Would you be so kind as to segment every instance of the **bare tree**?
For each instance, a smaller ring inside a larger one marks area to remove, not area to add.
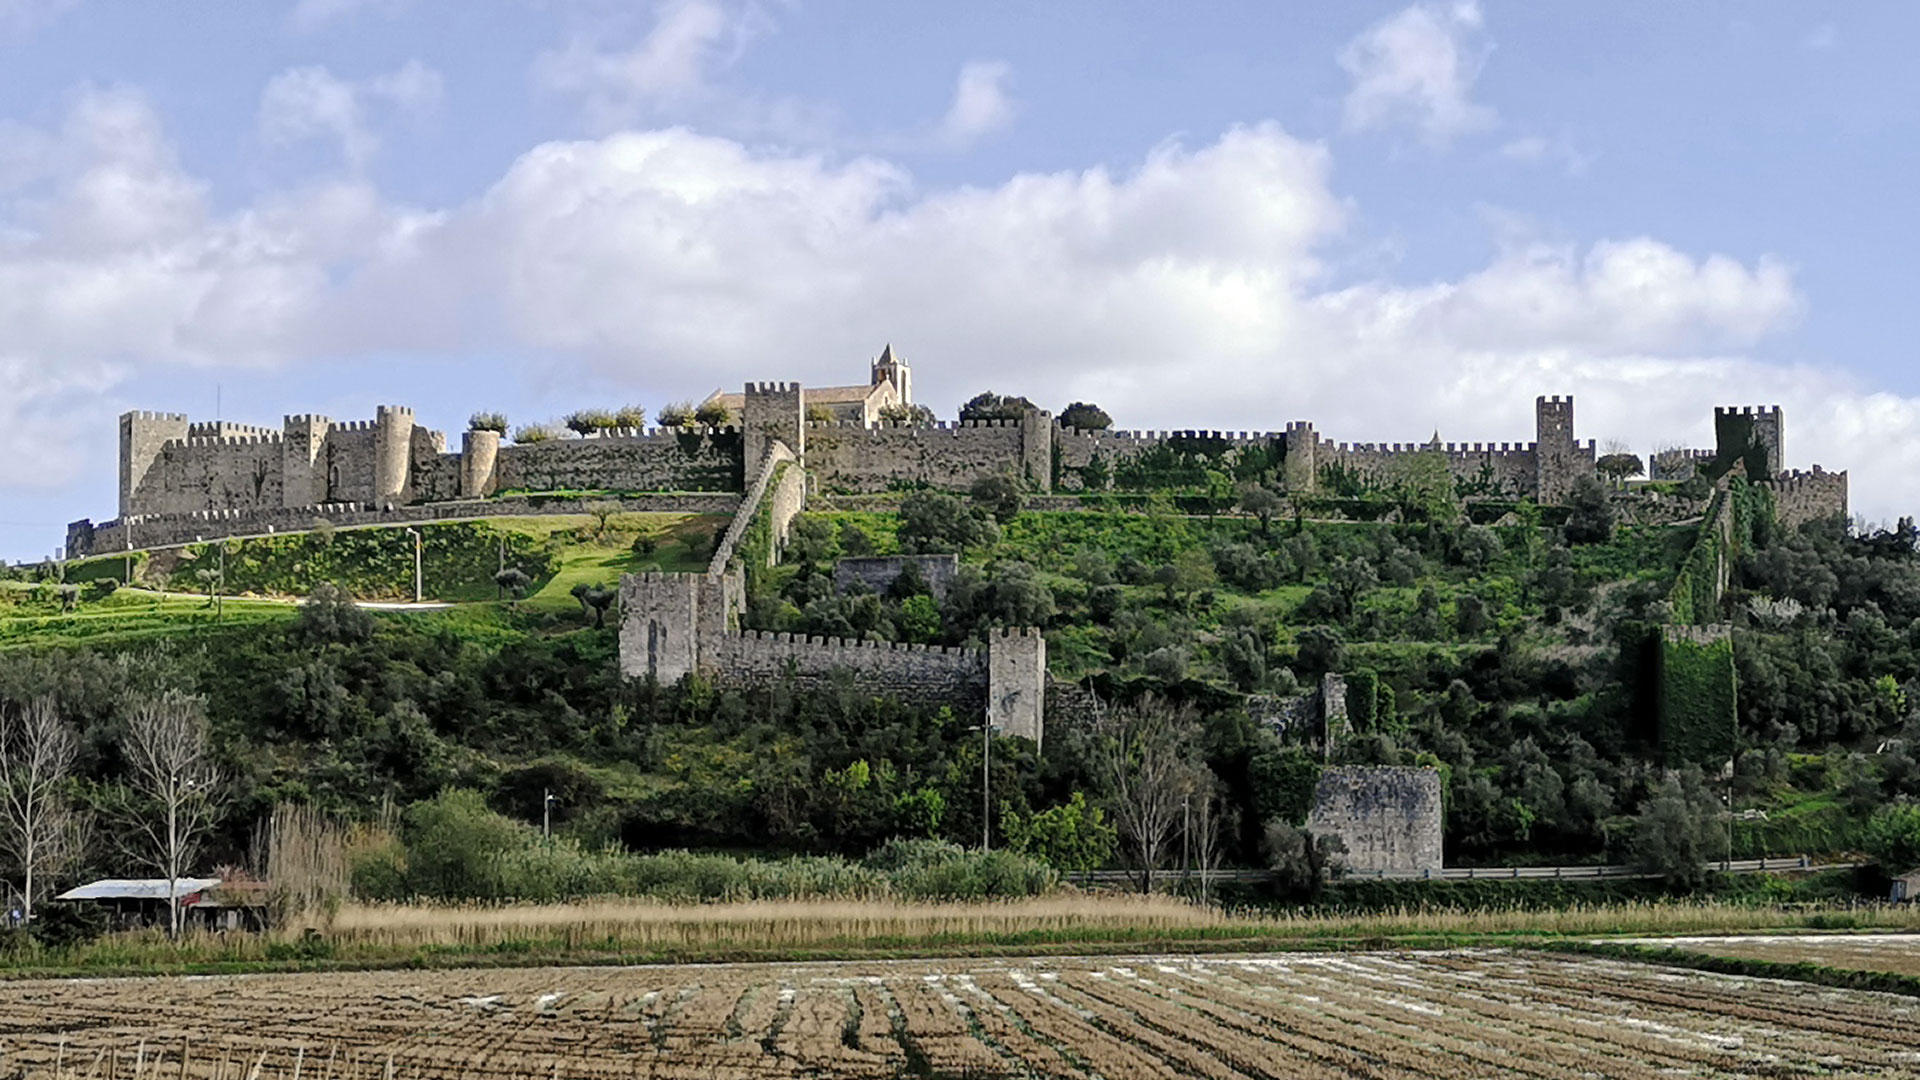
[[[1142,872],[1142,891],[1150,891],[1152,875],[1166,860],[1182,820],[1183,801],[1192,789],[1197,722],[1190,707],[1176,707],[1149,697],[1136,706],[1111,710],[1099,720],[1099,763],[1113,794],[1113,819],[1128,856]]]
[[[1190,804],[1188,823],[1194,866],[1198,873],[1201,903],[1209,903],[1211,896],[1211,877],[1222,863],[1224,834],[1231,828],[1232,820],[1218,783],[1209,776],[1198,775]],[[1196,765],[1196,772],[1204,775],[1205,765]]]
[[[215,823],[221,794],[221,778],[214,761],[208,722],[200,699],[171,691],[133,704],[123,748],[131,772],[130,783],[140,809],[128,819],[145,856],[168,882],[171,933],[179,934],[183,912],[174,893],[198,851],[199,842]]]
[[[20,868],[22,876],[22,917],[31,920],[36,898],[46,887],[45,880],[72,863],[80,850],[85,821],[69,800],[69,786],[78,750],[78,738],[50,699],[42,698],[0,715],[0,845]]]

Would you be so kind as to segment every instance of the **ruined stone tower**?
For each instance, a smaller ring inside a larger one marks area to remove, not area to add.
[[[1716,457],[1721,465],[1729,467],[1735,458],[1746,461],[1748,478],[1757,480],[1770,478],[1785,470],[1783,451],[1783,410],[1777,406],[1715,407],[1714,414]]]

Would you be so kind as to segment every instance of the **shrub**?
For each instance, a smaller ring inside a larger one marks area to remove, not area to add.
[[[731,423],[733,418],[730,410],[717,399],[701,404],[694,412],[694,419],[697,424],[713,428],[723,427]]]
[[[661,407],[656,418],[659,425],[665,428],[684,428],[692,426],[696,423],[696,409],[688,402],[675,402]]]
[[[615,425],[621,428],[640,429],[645,427],[648,413],[643,407],[631,404],[622,407],[614,412]]]
[[[564,427],[578,434],[584,436],[613,428],[618,424],[612,412],[602,409],[585,409],[568,414],[563,420]]]
[[[508,430],[508,419],[504,413],[483,411],[472,414],[469,420],[469,430],[476,431],[491,431],[504,435]]]
[[[512,438],[516,444],[528,445],[550,441],[559,437],[559,433],[551,424],[536,424],[524,425],[514,430]]]

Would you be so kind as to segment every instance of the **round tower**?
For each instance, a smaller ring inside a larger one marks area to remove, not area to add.
[[[460,495],[464,498],[484,498],[493,492],[496,467],[502,434],[491,430],[468,430],[463,437],[460,470]]]
[[[374,449],[374,503],[382,508],[409,502],[411,452],[414,418],[413,410],[405,407],[381,405],[376,410]]]

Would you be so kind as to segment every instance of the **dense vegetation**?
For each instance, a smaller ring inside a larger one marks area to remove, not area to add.
[[[1114,703],[1149,703],[1188,725],[1179,741],[1228,863],[1283,861],[1324,759],[1317,730],[1283,721],[1327,671],[1346,674],[1353,731],[1332,750],[1334,762],[1437,765],[1446,782],[1448,861],[1487,863],[1718,858],[1727,852],[1723,796],[1748,815],[1731,828],[1735,856],[1870,849],[1892,862],[1917,851],[1920,713],[1920,561],[1913,527],[1857,534],[1836,523],[1745,535],[1717,617],[1732,622],[1739,751],[1731,785],[1666,766],[1658,699],[1661,664],[1726,669],[1726,655],[1662,657],[1655,628],[1673,619],[1671,596],[1700,543],[1696,527],[1622,527],[1576,510],[1564,524],[1362,524],[1185,515],[1157,494],[1132,511],[1022,512],[1017,486],[985,484],[970,498],[914,492],[896,512],[816,512],[799,519],[783,563],[755,580],[748,621],[763,628],[923,642],[972,642],[997,625],[1044,626],[1054,674]],[[214,858],[242,861],[254,826],[277,803],[306,803],[362,820],[395,808],[404,849],[367,895],[459,893],[425,873],[421,832],[444,791],[518,822],[540,822],[548,797],[559,846],[518,844],[523,873],[465,890],[473,895],[538,894],[538,880],[633,892],[648,870],[625,853],[681,848],[746,855],[835,856],[820,872],[872,883],[893,872],[859,860],[901,838],[1007,845],[1066,870],[1123,863],[1130,850],[1115,828],[1115,784],[1100,732],[1072,716],[1049,729],[1043,750],[1010,738],[992,743],[990,821],[982,820],[982,744],[974,717],[875,699],[846,686],[820,693],[620,681],[613,630],[566,592],[642,565],[698,565],[715,527],[600,520],[513,540],[474,524],[429,540],[429,554],[487,602],[504,544],[552,603],[478,603],[441,614],[376,615],[324,598],[274,617],[242,604],[223,622],[192,601],[104,589],[68,600],[59,581],[0,583],[0,606],[38,627],[0,657],[0,699],[52,695],[82,733],[81,796],[91,797],[126,769],[118,747],[128,702],[166,687],[204,697],[230,783]],[[411,582],[411,550],[345,533],[228,549],[227,580],[283,592],[331,576],[384,596]],[[943,600],[910,576],[883,595],[834,593],[831,562],[842,555],[958,551],[962,571]],[[164,602],[181,616],[160,631],[85,639],[59,628]],[[124,873],[126,859],[103,844],[76,873]],[[1681,755],[1716,770],[1717,744]],[[972,874],[1024,876],[1016,865]]]

